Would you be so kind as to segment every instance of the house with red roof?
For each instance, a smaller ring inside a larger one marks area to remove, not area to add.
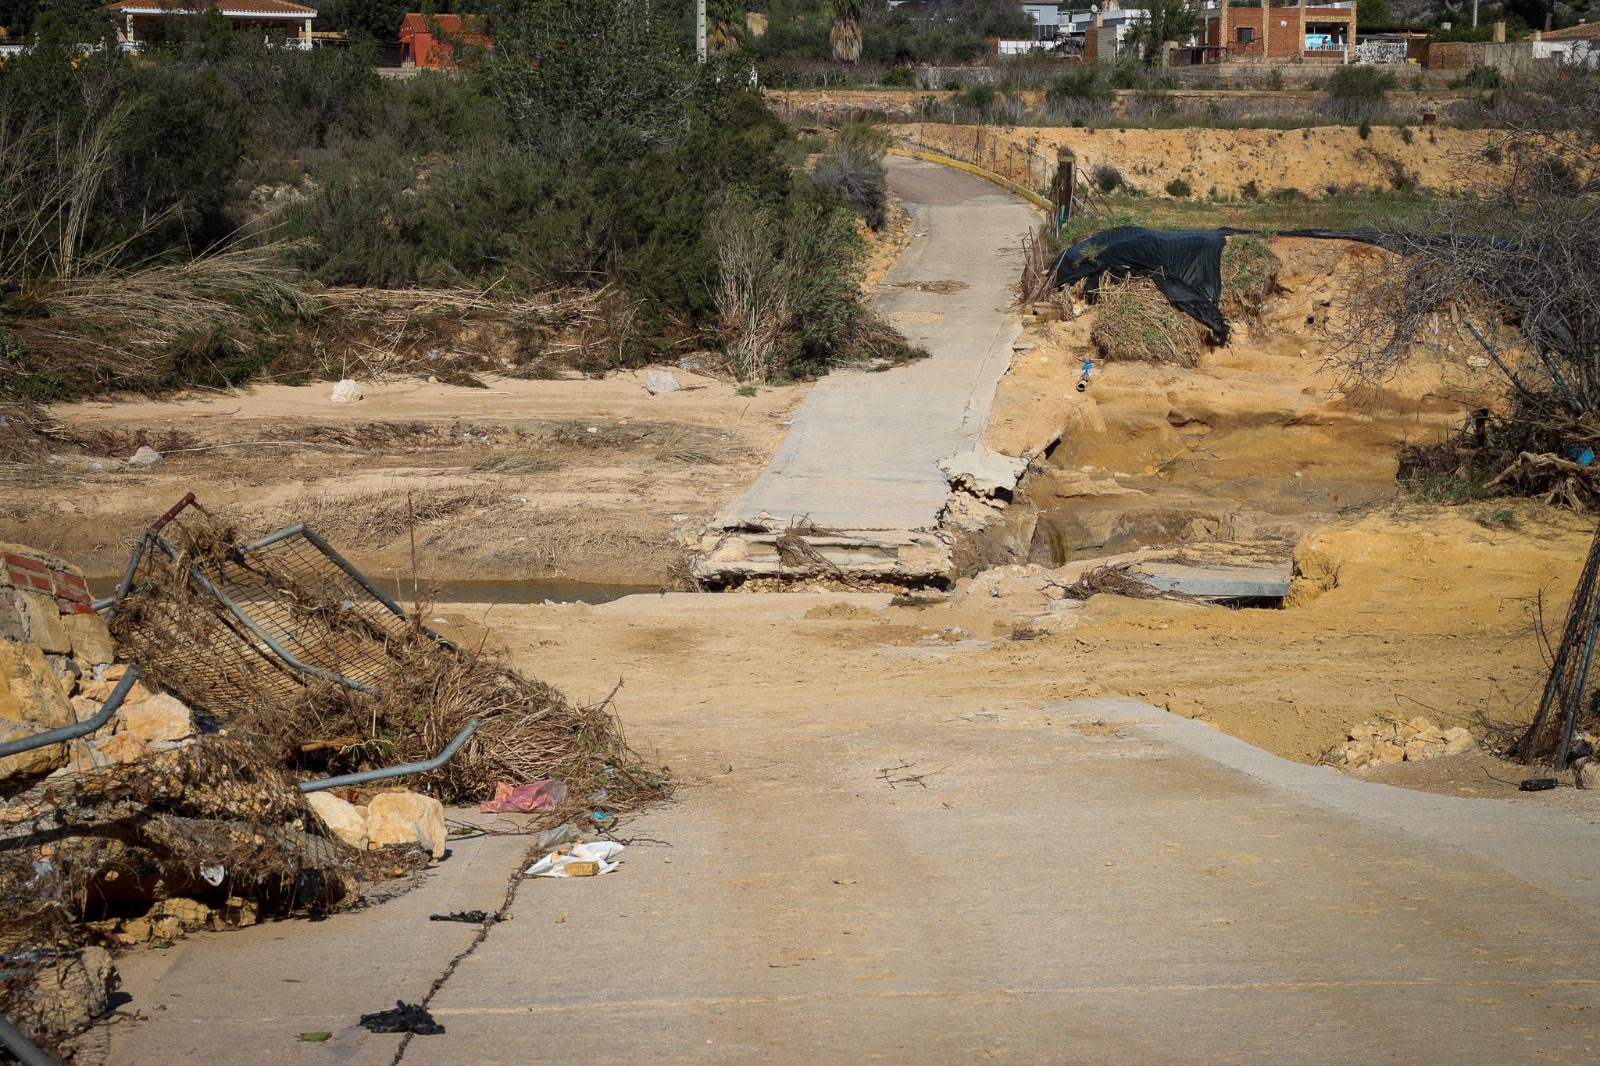
[[[402,67],[423,68],[455,68],[460,62],[455,53],[456,45],[492,47],[492,40],[477,17],[446,14],[407,13],[399,29]]]
[[[317,9],[284,0],[172,0],[119,0],[107,6],[117,23],[119,40],[125,48],[137,48],[140,43],[154,36],[164,19],[216,10],[238,32],[258,33],[269,39],[280,39],[296,47],[307,49],[312,46],[312,22],[317,16]]]

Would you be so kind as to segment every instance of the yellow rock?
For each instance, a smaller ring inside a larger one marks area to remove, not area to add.
[[[366,850],[369,844],[366,811],[327,791],[319,791],[306,794],[307,803],[336,838],[357,849]]]
[[[30,640],[41,646],[44,651],[52,654],[69,655],[72,651],[71,635],[60,613],[53,596],[16,590],[19,594],[17,598],[23,610]]]
[[[371,845],[380,847],[398,843],[420,843],[436,860],[444,857],[446,836],[443,808],[438,799],[411,792],[380,793],[368,805],[367,829]]]
[[[33,776],[46,774],[65,764],[69,757],[66,744],[52,744],[0,759],[0,781],[15,776]],[[0,720],[0,741],[7,741],[32,735],[43,730],[35,726],[17,722]]]
[[[193,734],[193,722],[191,713],[184,703],[163,692],[132,703],[124,703],[116,715],[122,721],[122,730],[150,742],[182,740]]]
[[[111,663],[115,657],[115,647],[104,620],[97,614],[84,615],[74,614],[61,619],[70,641],[72,653],[75,657],[91,666],[98,666]]]
[[[118,763],[126,763],[136,761],[148,752],[148,743],[134,733],[124,731],[93,741],[92,746],[105,756]]]
[[[53,728],[75,723],[77,719],[60,680],[45,660],[43,649],[37,644],[0,641],[0,681],[4,682],[11,698],[7,700],[0,698],[0,716]]]

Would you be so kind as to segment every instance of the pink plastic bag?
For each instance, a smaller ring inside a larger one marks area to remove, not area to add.
[[[504,782],[496,782],[493,799],[480,805],[479,813],[529,813],[556,807],[566,799],[569,788],[562,782],[554,780],[542,780],[537,782],[514,786]]]

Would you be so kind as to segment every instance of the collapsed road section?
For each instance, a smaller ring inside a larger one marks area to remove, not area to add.
[[[914,239],[881,284],[875,299],[879,310],[930,357],[889,371],[833,373],[818,383],[797,412],[785,443],[762,476],[713,523],[693,567],[696,578],[710,585],[739,584],[747,580],[809,571],[910,584],[947,581],[952,571],[951,537],[938,532],[955,471],[998,466],[1007,490],[1015,484],[1024,464],[998,456],[976,457],[996,384],[1007,368],[1021,320],[1011,311],[1013,268],[1023,236],[1038,219],[1030,205],[974,176],[914,160],[891,157],[887,162],[892,189],[912,211]]]

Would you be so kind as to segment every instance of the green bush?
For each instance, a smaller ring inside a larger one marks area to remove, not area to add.
[[[813,181],[833,191],[874,230],[881,229],[887,220],[888,200],[887,175],[883,165],[883,158],[890,143],[888,134],[871,124],[855,123],[843,128],[830,148],[818,160],[812,172]]]
[[[888,68],[880,78],[880,84],[886,88],[917,89],[918,81],[915,68],[905,65],[897,65]]]
[[[981,115],[987,115],[999,102],[1002,94],[997,87],[986,82],[978,82],[964,88],[956,97],[956,104],[961,107],[969,108]]]
[[[1125,177],[1116,167],[1106,164],[1095,165],[1089,174],[1092,184],[1104,194],[1109,194],[1127,185]]]
[[[1112,89],[1100,77],[1097,69],[1091,66],[1081,66],[1056,76],[1046,89],[1046,104],[1056,112],[1075,119],[1080,119],[1103,110],[1110,102],[1114,95]]]
[[[1503,78],[1500,69],[1477,64],[1451,83],[1451,87],[1485,90],[1492,90],[1502,88]]]
[[[1364,122],[1388,111],[1387,93],[1394,87],[1394,76],[1371,66],[1351,65],[1338,67],[1328,80],[1326,92],[1329,106],[1336,118],[1348,122]]]
[[[1167,194],[1175,198],[1186,198],[1192,195],[1192,189],[1188,182],[1180,177],[1174,177],[1165,187]]]

